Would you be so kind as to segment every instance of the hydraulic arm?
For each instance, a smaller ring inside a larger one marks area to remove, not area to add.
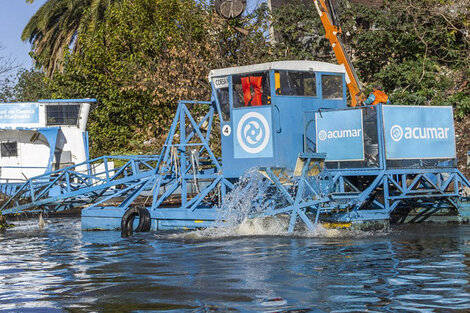
[[[344,64],[347,74],[346,80],[348,89],[351,96],[351,106],[354,107],[361,103],[365,98],[362,89],[362,85],[360,82],[352,63],[347,54],[344,46],[338,35],[342,33],[341,28],[335,24],[334,17],[334,12],[330,0],[327,0],[328,6],[324,0],[313,0],[321,20],[326,33],[325,37],[329,40],[339,64]]]

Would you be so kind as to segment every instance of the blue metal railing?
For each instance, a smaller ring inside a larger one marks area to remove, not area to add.
[[[116,193],[117,191],[111,187],[121,184],[129,184],[133,185],[138,184],[142,181],[155,173],[157,161],[161,155],[151,155],[141,156],[137,155],[135,156],[104,156],[36,176],[29,179],[20,186],[17,187],[16,191],[0,208],[0,212],[6,214],[20,212],[37,206],[46,205],[53,205],[55,210],[59,210],[70,204],[70,200],[78,198],[89,198],[89,201],[93,201],[107,193]],[[124,165],[114,168],[114,161],[125,161]]]

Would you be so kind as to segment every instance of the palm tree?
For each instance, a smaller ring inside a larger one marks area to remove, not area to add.
[[[50,77],[55,70],[62,69],[65,52],[70,48],[73,52],[77,50],[76,39],[80,32],[87,31],[93,31],[95,24],[104,19],[105,13],[113,4],[121,0],[47,0],[45,4],[34,14],[22,32],[21,40],[31,42],[34,55],[37,65],[43,68]],[[36,0],[25,0],[31,4]]]

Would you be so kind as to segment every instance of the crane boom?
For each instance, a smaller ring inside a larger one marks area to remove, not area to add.
[[[341,28],[334,23],[332,16],[334,12],[330,12],[333,8],[329,0],[327,0],[330,7],[330,10],[324,0],[313,0],[325,30],[325,37],[329,40],[339,64],[344,64],[347,74],[346,80],[347,86],[351,96],[351,106],[354,107],[358,105],[365,98],[362,90],[362,85],[358,77],[353,65],[346,52],[344,45],[338,35],[342,33]]]

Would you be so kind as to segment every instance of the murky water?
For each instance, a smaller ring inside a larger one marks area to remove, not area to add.
[[[277,236],[249,236],[197,239],[190,235],[176,236],[170,233],[145,233],[122,239],[119,232],[80,232],[80,219],[46,219],[47,225],[40,231],[35,220],[18,222],[17,227],[0,235],[0,312],[119,312],[136,311],[201,312],[415,312],[470,312],[470,225],[413,225],[394,227],[390,232],[374,233],[322,232],[305,237]]]

